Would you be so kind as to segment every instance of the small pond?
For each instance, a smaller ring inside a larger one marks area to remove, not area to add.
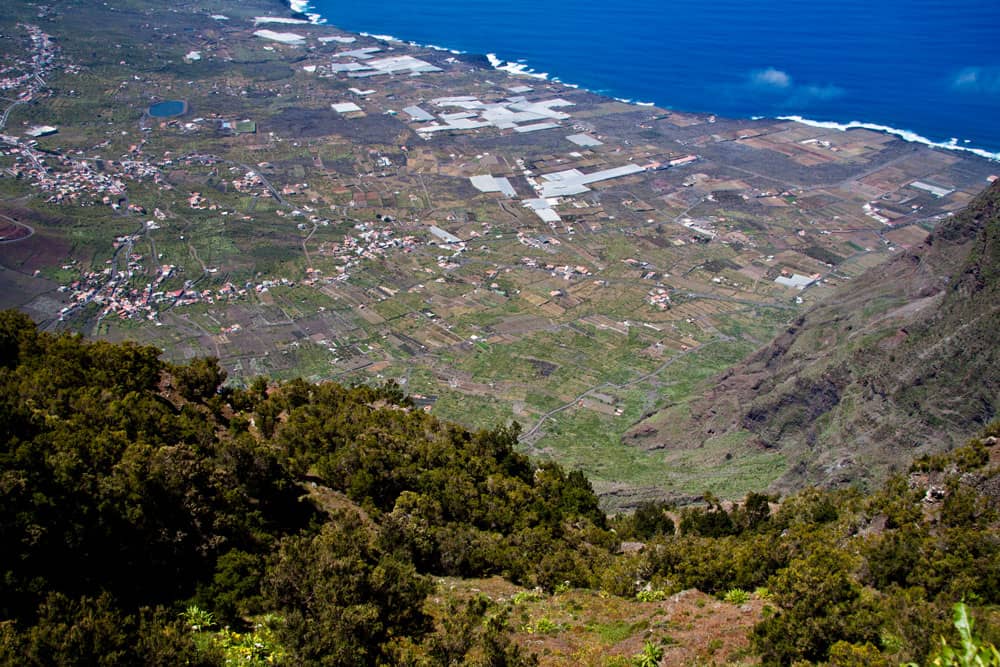
[[[177,116],[184,114],[187,110],[187,102],[180,100],[167,100],[151,105],[148,110],[149,115],[158,118],[165,118]]]

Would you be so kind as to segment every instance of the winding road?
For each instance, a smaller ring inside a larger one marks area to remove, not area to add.
[[[8,120],[10,114],[15,107],[19,105],[27,104],[28,100],[16,100],[6,108],[0,116],[0,130],[3,130]]]
[[[15,238],[9,239],[5,237],[0,237],[0,244],[10,244],[25,240],[29,238],[35,234],[35,229],[29,225],[13,219],[5,215],[0,214],[0,219],[1,219],[10,223],[28,230],[28,234],[26,235]]]

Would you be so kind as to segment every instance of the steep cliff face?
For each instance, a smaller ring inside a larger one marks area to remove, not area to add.
[[[638,424],[625,439],[639,446],[670,449],[698,447],[708,438],[740,433],[739,446],[781,450],[789,467],[774,486],[782,491],[807,483],[833,484],[870,482],[908,464],[914,456],[954,447],[998,414],[1000,405],[1000,182],[975,199],[968,208],[944,222],[920,247],[902,254],[863,275],[829,299],[805,313],[766,346],[715,380],[714,386],[682,410],[674,408]],[[688,421],[688,428],[678,428],[677,419]]]

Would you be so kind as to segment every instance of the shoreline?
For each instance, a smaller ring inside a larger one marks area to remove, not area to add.
[[[963,146],[955,136],[946,141],[936,141],[911,130],[868,121],[851,120],[846,122],[808,118],[795,114],[779,116],[749,116],[744,119],[750,121],[764,120],[781,120],[800,123],[807,126],[846,132],[852,129],[863,129],[888,134],[906,142],[920,144],[936,149],[965,152],[993,162],[1000,162],[1000,152],[974,146]],[[504,60],[495,53],[488,52],[483,55],[494,70],[517,76],[522,76],[557,83],[568,88],[582,90],[627,104],[645,108],[656,107],[669,111],[720,116],[737,120],[741,119],[711,112],[693,112],[666,106],[659,107],[657,103],[612,96],[602,92],[595,91],[581,85],[567,82],[546,72],[540,72],[532,68],[527,63]],[[298,18],[302,18],[315,25],[329,25],[326,18],[316,12],[308,0],[280,0]],[[469,55],[465,52],[432,44],[425,44],[388,35],[357,31],[358,35],[382,41],[404,44],[414,47],[449,52],[456,55]]]
[[[995,162],[1000,162],[1000,152],[992,152],[988,150],[971,146],[961,146],[955,137],[946,142],[934,141],[912,131],[875,123],[854,120],[844,123],[833,121],[824,121],[806,118],[797,115],[777,116],[777,120],[787,120],[814,127],[844,131],[855,129],[866,129],[893,135],[907,142],[922,144],[932,148],[967,152]]]

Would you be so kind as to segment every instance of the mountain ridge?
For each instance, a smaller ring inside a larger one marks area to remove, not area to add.
[[[737,448],[780,450],[788,456],[788,468],[771,487],[782,492],[811,483],[871,485],[919,455],[951,449],[997,414],[1000,383],[993,369],[997,366],[996,332],[1000,330],[1000,309],[996,299],[1000,269],[1000,187],[995,183],[959,213],[944,220],[924,243],[867,272],[796,319],[772,341],[717,378],[715,384],[685,406],[673,406],[639,423],[626,436],[625,441],[650,449],[680,450],[701,447],[707,440],[733,434],[744,436]]]

